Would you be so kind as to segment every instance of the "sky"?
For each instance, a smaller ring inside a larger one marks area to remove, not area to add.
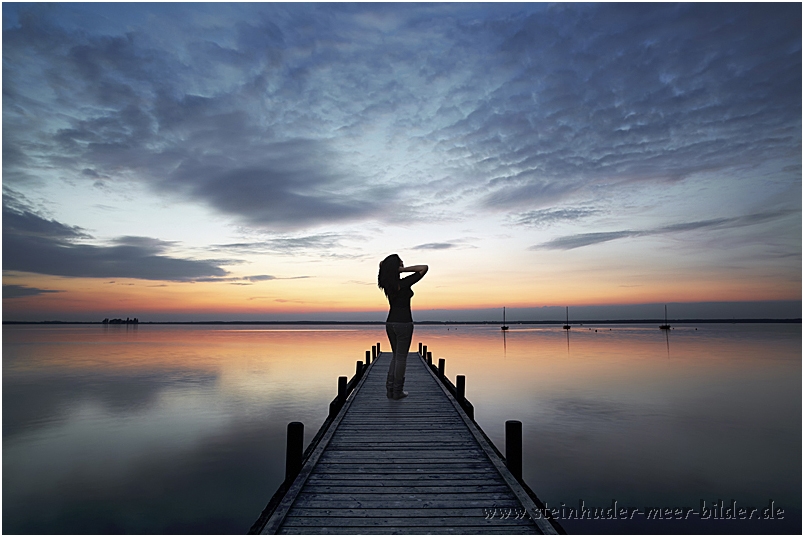
[[[376,284],[379,261],[395,252],[409,265],[428,264],[429,274],[414,287],[414,320],[497,318],[506,306],[511,320],[563,319],[566,307],[602,318],[662,317],[665,303],[671,316],[801,317],[802,127],[801,4],[513,4],[2,3],[3,320],[94,320],[130,316],[145,320],[384,320],[388,304]]]

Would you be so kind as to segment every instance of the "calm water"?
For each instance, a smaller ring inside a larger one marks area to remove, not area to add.
[[[323,421],[339,375],[349,375],[375,341],[389,347],[382,327],[148,326],[8,326],[3,326],[3,533],[245,533],[283,479],[285,430],[288,421],[303,421],[308,442]],[[477,421],[502,451],[505,419],[523,421],[525,480],[549,507],[576,506],[610,507],[613,498],[620,506],[699,507],[700,501],[735,500],[738,507],[766,507],[771,499],[787,512],[783,521],[685,520],[561,521],[568,532],[708,532],[767,533],[801,531],[802,389],[801,324],[681,325],[666,335],[653,326],[575,326],[569,335],[558,327],[514,325],[504,338],[497,327],[416,326],[414,341],[427,343],[435,358],[445,357],[447,376],[467,375],[467,396],[475,406]]]

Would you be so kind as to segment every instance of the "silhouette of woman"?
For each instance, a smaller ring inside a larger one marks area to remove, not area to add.
[[[409,395],[403,390],[405,377],[406,361],[412,339],[413,329],[413,323],[410,305],[410,300],[414,293],[410,287],[420,280],[428,271],[428,265],[417,265],[406,268],[397,254],[391,254],[380,263],[378,278],[378,285],[384,292],[389,302],[390,309],[386,322],[386,330],[392,350],[392,357],[386,380],[387,397],[396,400],[401,399]],[[412,272],[414,273],[400,280],[400,272]]]

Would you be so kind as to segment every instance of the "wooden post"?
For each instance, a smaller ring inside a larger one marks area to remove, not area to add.
[[[304,426],[302,422],[290,422],[287,427],[286,464],[286,468],[285,483],[289,486],[298,474],[302,466]]]
[[[366,353],[366,363],[368,366],[371,362],[371,352],[367,350]]]
[[[422,344],[420,341],[418,344],[418,351],[421,356],[425,356],[424,355],[422,352]]]
[[[443,378],[445,373],[445,359],[443,358],[439,358],[438,367],[439,377]]]
[[[361,361],[357,361],[356,364],[356,369],[355,376],[358,380],[359,379],[362,373],[363,369],[363,362]]]
[[[424,353],[423,356],[427,354],[427,345],[423,345],[422,350],[423,348],[422,352]]]
[[[341,405],[346,399],[347,376],[339,376],[338,381],[338,398]]]
[[[457,397],[459,404],[463,405],[465,398],[465,375],[457,375],[456,378],[456,383]]]
[[[505,422],[505,443],[506,465],[511,473],[521,482],[522,476],[522,422],[515,420],[509,420]]]
[[[380,342],[377,342],[376,345],[378,356],[381,351],[380,348]]]
[[[377,357],[377,348],[376,346],[372,346],[371,353],[373,359],[376,359]]]
[[[426,352],[427,361],[428,365],[432,365],[432,352]]]

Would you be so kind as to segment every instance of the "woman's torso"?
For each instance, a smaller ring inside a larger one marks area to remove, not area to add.
[[[414,294],[411,286],[417,282],[422,278],[422,274],[415,273],[400,280],[399,291],[388,298],[390,309],[386,322],[413,322],[410,304],[411,299]]]

